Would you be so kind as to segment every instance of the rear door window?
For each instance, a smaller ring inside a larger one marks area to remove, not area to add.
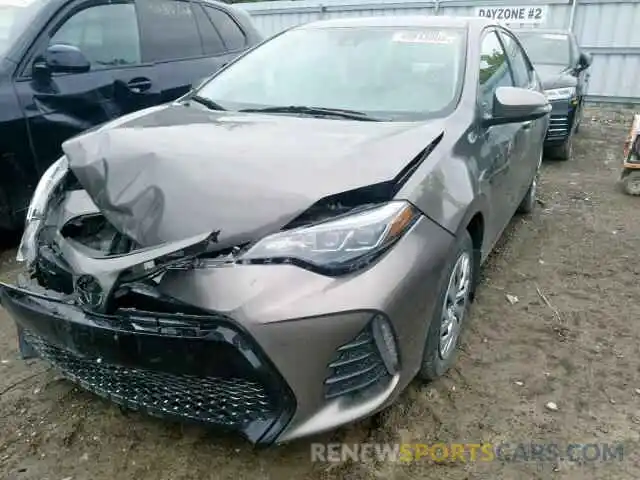
[[[143,36],[143,54],[145,61],[154,62],[177,60],[200,56],[204,54],[195,14],[190,1],[178,0],[138,0],[142,21],[141,29]]]
[[[247,44],[247,39],[244,33],[232,17],[225,12],[217,8],[206,5],[204,7],[207,14],[220,34],[229,52],[243,50]]]
[[[206,14],[202,6],[194,3],[192,6],[202,41],[204,51],[206,55],[217,55],[226,53],[226,47],[222,39],[220,34]]]
[[[525,57],[521,48],[513,37],[509,34],[501,30],[500,34],[514,76],[515,86],[523,88],[528,88],[532,85],[533,74]]]

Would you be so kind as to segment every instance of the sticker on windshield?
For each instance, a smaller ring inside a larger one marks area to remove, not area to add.
[[[455,36],[449,35],[446,32],[429,30],[430,31],[405,31],[397,32],[393,35],[392,42],[409,43],[417,43],[440,44],[450,44],[454,42],[456,38]]]
[[[542,37],[543,38],[551,40],[566,40],[566,35],[560,34],[543,34]]]
[[[26,7],[33,3],[34,0],[0,0],[0,6],[22,7]]]

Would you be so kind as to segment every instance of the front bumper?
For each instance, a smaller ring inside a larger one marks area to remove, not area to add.
[[[370,267],[355,274],[335,278],[324,276],[290,265],[239,265],[169,271],[162,279],[157,290],[201,311],[198,315],[129,309],[110,315],[93,313],[31,289],[2,285],[1,302],[15,320],[27,343],[70,378],[89,390],[129,408],[156,415],[194,421],[239,432],[253,443],[264,444],[286,441],[328,430],[372,414],[390,404],[413,378],[420,367],[428,323],[434,307],[443,264],[453,244],[453,236],[424,217],[389,252]],[[390,374],[381,363],[381,353],[372,338],[372,319],[380,314],[391,323],[400,359],[400,370]]]
[[[138,312],[130,316],[98,315],[49,297],[16,287],[2,285],[2,304],[17,322],[21,346],[34,350],[37,355],[57,367],[66,377],[92,392],[130,409],[143,411],[151,415],[211,424],[241,433],[252,442],[270,442],[290,419],[296,406],[293,395],[256,343],[234,322],[222,315],[189,316],[164,314],[160,316]]]
[[[578,107],[572,99],[560,100],[551,101],[552,109],[549,119],[549,123],[545,139],[545,146],[555,146],[565,142],[573,131],[574,125],[574,121]]]

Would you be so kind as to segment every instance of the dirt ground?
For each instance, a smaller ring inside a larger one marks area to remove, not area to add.
[[[6,314],[0,309],[0,478],[13,480],[214,479],[494,479],[572,478],[581,479],[640,479],[640,261],[636,250],[640,245],[640,199],[623,195],[617,185],[620,153],[632,111],[592,106],[587,113],[571,162],[544,162],[539,208],[532,217],[515,219],[487,266],[456,368],[445,378],[429,385],[415,383],[397,404],[379,416],[314,440],[319,441],[369,442],[558,443],[624,443],[624,459],[583,462],[459,462],[439,464],[424,460],[406,464],[376,461],[329,464],[311,462],[309,440],[258,452],[238,438],[222,437],[198,427],[186,427],[119,410],[105,401],[79,390],[37,360],[27,364],[18,358],[14,328]],[[16,275],[15,250],[7,249],[1,255],[0,279],[6,280]],[[557,405],[556,412],[544,407],[549,401]],[[512,304],[506,294],[519,299]]]

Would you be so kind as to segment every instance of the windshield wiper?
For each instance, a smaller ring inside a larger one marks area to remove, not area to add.
[[[239,110],[243,112],[272,113],[298,113],[321,117],[326,116],[334,116],[349,119],[364,121],[381,121],[381,119],[369,116],[365,113],[353,110],[332,108],[291,105],[292,106],[277,106],[258,108],[250,108]]]
[[[222,111],[227,110],[214,101],[202,96],[198,95],[194,95],[188,98],[186,102],[193,101],[202,105],[212,110],[218,110]]]

